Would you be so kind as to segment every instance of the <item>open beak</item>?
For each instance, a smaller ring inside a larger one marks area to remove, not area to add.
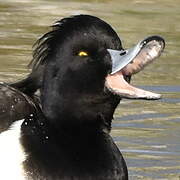
[[[140,71],[147,65],[152,62],[158,57],[159,57],[164,49],[165,45],[165,43],[164,39],[158,36],[150,36],[152,37],[148,37],[141,41],[135,46],[134,47],[127,50],[121,50],[121,51],[109,49],[108,50],[112,60],[112,70],[110,74],[106,77],[106,87],[112,92],[122,97],[122,98],[139,99],[144,99],[153,100],[161,98],[161,95],[134,87],[127,82],[124,78],[125,78],[139,72]]]

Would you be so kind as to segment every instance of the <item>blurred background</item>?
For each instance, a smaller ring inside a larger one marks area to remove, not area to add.
[[[136,75],[132,79],[132,84],[163,94],[163,99],[155,101],[123,100],[115,114],[112,130],[112,136],[123,154],[129,169],[130,180],[149,180],[153,179],[162,180],[180,180],[180,81],[180,0],[82,0],[16,0],[8,0],[4,1],[0,0],[0,81],[11,82],[25,77],[29,71],[27,65],[30,61],[32,57],[32,46],[39,37],[50,29],[49,26],[56,21],[66,16],[80,14],[89,14],[100,17],[111,25],[119,35],[125,48],[129,48],[145,37],[151,35],[159,35],[165,38],[166,42],[166,49],[162,56],[154,63],[149,66],[143,71]]]

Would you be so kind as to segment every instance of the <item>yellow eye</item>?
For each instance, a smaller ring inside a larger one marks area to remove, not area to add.
[[[88,56],[88,53],[84,51],[80,51],[78,54],[78,56]]]

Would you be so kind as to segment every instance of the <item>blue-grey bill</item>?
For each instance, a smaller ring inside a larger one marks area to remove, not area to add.
[[[162,46],[162,50],[163,50],[165,46],[165,42],[164,39],[159,36],[150,36],[141,41],[137,43],[137,45],[129,49],[125,50],[119,50],[121,51],[111,49],[107,49],[111,57],[112,61],[112,69],[111,74],[113,74],[119,71],[125,67],[127,65],[133,61],[136,56],[140,53],[142,49],[146,48],[146,45],[150,42],[155,41],[160,42]]]

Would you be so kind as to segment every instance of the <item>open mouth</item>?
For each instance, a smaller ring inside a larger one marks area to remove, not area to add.
[[[160,56],[163,51],[165,46],[165,42],[164,39],[158,36],[151,36],[141,41],[133,48],[124,51],[108,50],[111,56],[113,65],[111,74],[109,74],[106,78],[106,86],[111,92],[120,96],[123,98],[134,99],[142,99],[153,100],[160,99],[162,95],[155,93],[137,88],[129,84],[125,79],[127,77],[139,72],[144,69],[144,67],[151,63]]]

